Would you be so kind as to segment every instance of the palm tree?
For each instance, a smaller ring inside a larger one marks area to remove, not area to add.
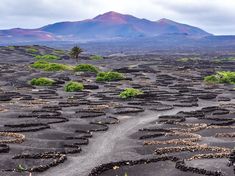
[[[70,54],[71,57],[77,60],[78,63],[78,61],[79,55],[84,51],[80,48],[81,47],[76,46],[72,48]]]

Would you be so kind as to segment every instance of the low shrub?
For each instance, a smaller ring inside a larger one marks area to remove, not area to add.
[[[220,71],[222,72],[218,72],[214,75],[206,76],[204,79],[205,82],[210,83],[222,83],[231,84],[235,84],[235,72],[225,71]]]
[[[144,93],[140,90],[132,88],[127,88],[119,94],[120,97],[124,99],[135,97],[138,95],[140,95]]]
[[[227,60],[228,62],[231,61],[235,61],[235,57],[228,57],[230,58],[225,58],[221,60],[226,62]]]
[[[206,76],[204,79],[205,82],[210,83],[219,83],[219,78],[218,80],[217,75],[209,75],[211,76]]]
[[[55,81],[51,79],[43,77],[39,77],[41,78],[33,78],[30,82],[31,85],[42,86],[51,86],[56,83],[55,82]]]
[[[67,53],[63,50],[54,50],[53,53],[59,55],[63,55]]]
[[[96,81],[116,81],[123,80],[125,78],[124,75],[118,72],[102,72],[98,73],[98,74],[96,78]]]
[[[179,58],[181,59],[177,59],[177,61],[182,62],[188,62],[192,60],[191,58]]]
[[[235,61],[235,57],[227,57],[229,58],[217,59],[213,60],[214,63],[229,62],[231,62]]]
[[[97,55],[90,56],[90,59],[93,60],[102,60],[103,58],[103,57],[98,55]]]
[[[38,53],[40,51],[38,49],[32,48],[28,48],[27,47],[26,52],[33,54]]]
[[[49,63],[49,65],[43,70],[48,71],[59,71],[68,70],[72,70],[71,66],[65,65],[66,64],[53,63]]]
[[[16,170],[19,172],[23,172],[27,171],[26,167],[20,164],[18,164]]]
[[[13,46],[7,46],[8,49],[13,50],[16,48]]]
[[[47,61],[41,60],[36,62],[35,62],[30,66],[37,69],[46,69],[44,68],[48,67],[49,63]]]
[[[74,69],[74,71],[91,72],[98,73],[99,71],[99,69],[97,67],[90,64],[81,64],[77,65]]]
[[[69,65],[57,63],[51,63],[44,60],[40,60],[35,62],[31,65],[32,68],[41,69],[45,71],[58,71],[69,70],[73,70],[73,67]]]
[[[69,82],[65,85],[64,90],[67,92],[73,92],[82,91],[84,88],[83,84],[81,83],[76,82],[72,81]]]
[[[53,55],[48,55],[50,54],[46,55],[39,55],[35,56],[35,59],[40,60],[58,60],[59,58],[60,57]]]

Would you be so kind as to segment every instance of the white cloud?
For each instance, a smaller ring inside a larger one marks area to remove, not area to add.
[[[235,5],[235,0],[146,0],[142,1],[132,0],[1,0],[0,7],[0,14],[1,18],[0,23],[0,29],[17,27],[32,28],[40,27],[49,23],[52,23],[60,21],[76,21],[93,17],[108,11],[115,11],[127,14],[131,14],[140,18],[146,18],[154,21],[163,18],[168,18],[180,22],[200,27],[210,32],[218,34],[235,34],[235,13],[234,9]]]

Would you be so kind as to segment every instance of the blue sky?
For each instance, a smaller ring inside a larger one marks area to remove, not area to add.
[[[89,18],[93,18],[95,16],[110,11],[115,11],[121,13],[134,15],[136,17],[149,19],[155,21],[163,18],[167,18],[175,21],[192,25],[199,27],[211,33],[218,34],[231,34],[235,35],[235,0],[145,0],[141,1],[135,0],[1,0],[0,5],[0,14],[1,18],[0,23],[0,29],[5,29],[18,27],[25,28],[35,28],[56,22],[65,21],[77,21]]]

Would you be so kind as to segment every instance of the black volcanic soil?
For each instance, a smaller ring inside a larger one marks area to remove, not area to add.
[[[24,176],[30,173],[34,176],[135,176],[197,176],[201,175],[226,176],[234,175],[234,168],[229,165],[229,156],[235,144],[235,96],[234,85],[208,85],[203,82],[203,77],[220,70],[235,71],[234,62],[216,62],[212,60],[216,57],[218,59],[229,56],[216,54],[207,55],[183,54],[124,56],[114,56],[94,61],[85,56],[80,59],[79,63],[89,63],[97,66],[102,70],[107,71],[112,69],[123,73],[128,79],[117,82],[101,83],[95,81],[95,75],[88,73],[75,73],[71,71],[55,72],[46,72],[30,68],[29,64],[34,61],[33,54],[27,52],[28,47],[0,47],[0,154],[1,158],[0,171],[0,176]],[[49,87],[40,87],[28,85],[28,81],[35,77],[46,76],[60,81],[62,83]],[[70,80],[77,80],[86,85],[83,92],[67,93],[63,91],[63,84]],[[124,100],[117,95],[126,87],[133,87],[143,90],[144,94],[132,99]],[[40,46],[32,46],[38,49],[39,54],[48,54],[55,53],[54,49]],[[58,55],[62,58],[56,62],[71,64],[76,63],[65,54]],[[186,57],[195,58],[185,62],[177,60]]]

